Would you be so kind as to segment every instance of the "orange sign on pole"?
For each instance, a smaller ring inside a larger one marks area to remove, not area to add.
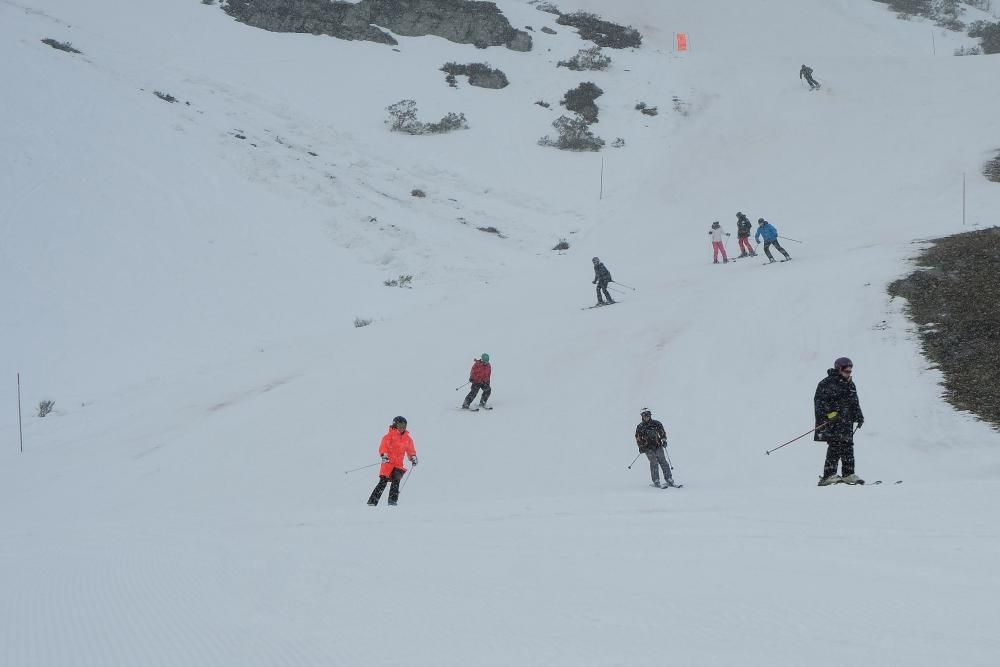
[[[676,38],[676,48],[678,52],[688,50],[688,45],[686,33],[677,33]]]

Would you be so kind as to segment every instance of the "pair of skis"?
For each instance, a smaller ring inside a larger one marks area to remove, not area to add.
[[[481,405],[479,406],[459,407],[459,410],[470,412],[478,412],[480,409],[485,410],[492,410],[494,407],[487,405]]]

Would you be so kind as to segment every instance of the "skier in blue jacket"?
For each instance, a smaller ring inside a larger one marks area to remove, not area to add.
[[[764,251],[770,263],[775,261],[770,251],[770,247],[773,246],[784,255],[786,261],[791,259],[791,257],[778,241],[778,233],[777,229],[763,218],[758,218],[758,228],[755,234],[755,239],[759,245],[762,237],[764,241]]]

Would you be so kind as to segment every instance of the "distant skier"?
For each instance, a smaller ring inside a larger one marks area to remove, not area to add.
[[[821,87],[820,83],[815,80],[812,75],[813,71],[812,68],[808,67],[804,64],[800,68],[800,80],[804,78],[809,85],[811,90],[815,90]]]
[[[820,486],[841,482],[854,485],[865,483],[855,473],[855,465],[853,435],[856,429],[860,429],[864,422],[856,387],[852,378],[853,363],[849,358],[841,357],[834,362],[834,368],[827,370],[827,377],[819,382],[814,397],[814,409],[817,428],[813,440],[826,442],[828,446],[822,477],[819,482]],[[842,477],[837,475],[838,461],[841,465]]]
[[[650,408],[642,408],[641,413],[641,422],[636,426],[635,439],[640,452],[645,454],[649,460],[652,485],[660,487],[659,472],[662,468],[664,480],[663,488],[675,486],[669,464],[666,459],[665,448],[667,444],[667,436],[661,422],[652,419]]]
[[[379,470],[379,481],[371,494],[367,504],[376,507],[387,484],[391,483],[388,499],[388,505],[393,506],[397,505],[401,480],[406,471],[404,460],[407,456],[412,465],[416,466],[418,462],[413,441],[407,430],[407,420],[401,416],[396,416],[388,432],[382,439],[378,451],[381,457],[382,464]]]
[[[763,237],[764,243],[764,251],[769,261],[773,263],[775,261],[770,251],[772,245],[784,255],[786,261],[791,259],[790,255],[785,250],[778,241],[778,233],[777,229],[763,218],[758,218],[758,228],[755,234],[755,240],[758,244]]]
[[[736,213],[737,219],[738,242],[741,252],[739,257],[755,257],[756,253],[749,240],[752,229],[752,224],[748,217],[741,212]]]
[[[493,409],[487,405],[487,401],[491,394],[491,367],[489,354],[483,353],[479,359],[474,360],[473,365],[470,371],[469,380],[471,384],[471,389],[464,399],[462,409],[469,409],[472,402],[481,389],[482,394],[479,404],[481,408],[488,409]]]
[[[723,240],[723,233],[727,238],[732,234],[723,232],[719,221],[714,221],[708,233],[712,237],[713,255],[713,263],[718,264],[718,256],[721,251],[724,264],[729,262]]]
[[[607,288],[609,283],[612,282],[612,277],[609,271],[598,257],[593,257],[592,260],[595,272],[595,277],[591,284],[597,285],[596,289],[598,305],[611,304],[615,303],[609,293]]]

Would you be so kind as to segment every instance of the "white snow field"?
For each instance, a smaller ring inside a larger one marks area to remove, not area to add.
[[[607,72],[574,72],[555,65],[592,44],[523,0],[496,2],[515,27],[533,26],[534,50],[478,49],[433,37],[400,38],[398,47],[252,29],[195,0],[0,0],[0,350],[0,664],[5,667],[204,666],[605,666],[1000,665],[1000,438],[995,430],[942,401],[941,375],[921,357],[915,330],[886,291],[928,239],[997,224],[1000,189],[979,174],[1000,137],[1000,56],[952,57],[971,40],[867,0],[579,0],[557,3],[640,29],[642,48],[615,52]],[[852,357],[866,422],[857,437],[858,473],[878,486],[816,488],[825,449],[808,436],[769,455],[763,453],[811,428],[814,386],[839,355]],[[737,210],[775,223],[794,261],[765,267],[759,259],[713,266],[707,230],[714,219],[734,236]],[[596,131],[609,145],[599,154],[541,148],[564,92],[585,80],[603,88]],[[365,506],[376,476],[376,448],[394,415],[407,416],[420,459],[394,508]],[[641,406],[666,425],[678,489],[654,490],[632,439]],[[390,133],[385,107],[405,98],[416,99],[422,121],[465,112],[470,128],[436,137]],[[493,358],[493,412],[458,411],[471,361],[485,351]],[[487,61],[511,79],[503,91],[446,85],[440,66]],[[621,305],[593,310],[592,255],[632,290],[613,284]],[[805,62],[825,87],[811,94],[796,75]],[[16,373],[20,374],[23,454],[18,441]],[[691,51],[673,53],[675,32],[689,34]],[[72,43],[80,55],[52,49],[45,38]],[[51,415],[35,416],[41,400],[56,401]],[[412,290],[382,285],[412,275]],[[657,117],[638,113],[639,101],[659,108]]]

